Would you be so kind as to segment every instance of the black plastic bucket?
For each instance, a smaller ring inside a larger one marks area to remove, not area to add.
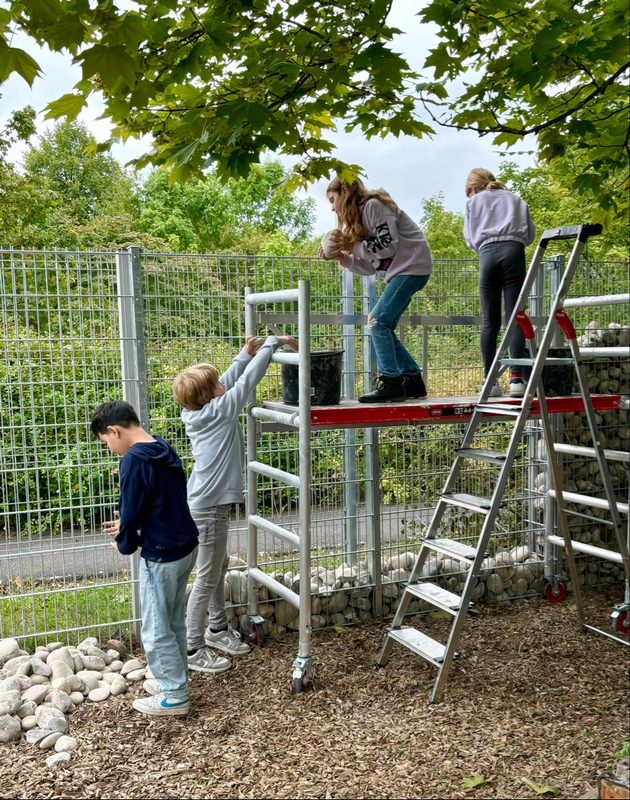
[[[564,396],[572,394],[574,390],[576,378],[575,366],[572,360],[570,348],[551,347],[548,352],[548,358],[566,358],[571,359],[571,363],[566,365],[544,365],[542,372],[542,382],[544,391],[547,396]]]
[[[312,405],[335,405],[339,403],[341,398],[341,383],[343,351],[311,352],[311,373],[310,377],[311,393],[310,401]],[[282,396],[283,402],[289,405],[299,405],[299,370],[297,365],[289,364],[282,364]]]

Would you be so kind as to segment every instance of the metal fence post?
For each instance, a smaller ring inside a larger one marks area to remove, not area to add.
[[[131,247],[125,250],[116,250],[116,261],[121,359],[123,392],[123,398],[133,406],[143,427],[149,432],[149,420],[144,327],[144,315],[140,258],[140,247]],[[140,602],[138,576],[139,572],[139,553],[135,552],[131,558],[132,596],[132,611],[135,622],[135,632],[139,637]]]

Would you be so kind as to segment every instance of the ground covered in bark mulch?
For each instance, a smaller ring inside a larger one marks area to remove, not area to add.
[[[623,736],[628,736],[628,649],[604,637],[577,629],[575,607],[570,600],[553,606],[541,599],[478,608],[478,613],[468,618],[460,645],[461,657],[454,663],[441,704],[427,704],[435,669],[398,645],[386,669],[372,666],[383,642],[384,622],[372,623],[358,628],[326,631],[313,636],[314,683],[310,691],[295,696],[290,693],[291,665],[297,653],[297,636],[273,639],[240,660],[230,672],[217,676],[191,674],[193,708],[189,717],[147,718],[130,709],[131,694],[141,694],[141,686],[102,704],[83,704],[70,717],[70,734],[80,741],[71,761],[52,772],[45,765],[46,754],[25,742],[1,746],[0,798],[533,798],[541,795],[525,781],[556,789],[560,798],[580,798],[592,794],[598,773],[614,767]],[[586,612],[610,614],[611,604],[622,599],[621,591],[597,589],[585,593]],[[465,788],[464,780],[478,774],[489,781],[476,788]],[[434,618],[427,623],[437,633],[446,621]]]

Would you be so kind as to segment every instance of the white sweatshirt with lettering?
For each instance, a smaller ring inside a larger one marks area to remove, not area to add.
[[[362,211],[362,222],[367,237],[354,245],[353,254],[344,256],[340,263],[352,273],[363,275],[381,274],[386,283],[396,275],[431,275],[433,262],[429,245],[420,227],[402,210],[397,216],[389,208],[376,198],[371,198],[364,205]]]

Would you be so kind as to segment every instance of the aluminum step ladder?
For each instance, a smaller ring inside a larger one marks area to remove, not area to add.
[[[471,596],[486,553],[523,433],[527,424],[533,400],[537,396],[547,452],[553,453],[553,432],[542,384],[542,371],[545,364],[566,364],[569,359],[547,358],[559,321],[558,317],[586,242],[590,237],[601,233],[601,225],[580,225],[545,231],[538,244],[518,299],[466,430],[458,453],[453,463],[402,596],[394,618],[376,662],[377,666],[386,666],[395,643],[403,645],[435,666],[438,673],[429,699],[433,703],[441,698],[468,611],[471,606]],[[536,347],[533,328],[523,309],[540,270],[548,243],[555,240],[575,240],[557,291],[551,302],[550,313],[542,332],[540,346]],[[439,553],[469,563],[462,595],[455,594],[430,581],[420,579],[429,555]],[[410,603],[415,598],[454,617],[446,642],[439,642],[417,629],[403,624]],[[453,507],[460,507],[479,515],[483,520],[475,547],[440,536],[441,523],[446,511]],[[505,364],[531,365],[531,374],[520,402],[489,402],[490,392]],[[491,464],[498,468],[491,497],[480,497],[456,491],[462,464],[472,461]],[[480,426],[493,418],[514,420],[507,450],[500,452],[474,447],[475,436]],[[530,358],[521,360],[502,357],[518,324],[523,329],[530,348]],[[566,514],[560,512],[559,521],[574,586],[579,585]],[[560,470],[552,457],[551,477],[560,508],[565,511]],[[625,553],[625,562],[627,567],[627,546],[622,542]],[[592,414],[588,422],[597,425]]]

